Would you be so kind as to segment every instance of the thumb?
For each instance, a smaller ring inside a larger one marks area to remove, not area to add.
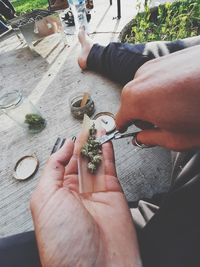
[[[136,91],[133,85],[133,81],[129,83],[123,88],[121,95],[120,104],[120,106],[116,115],[115,114],[115,118],[116,128],[121,131],[125,131],[133,122],[133,121],[139,117],[138,114],[139,110],[138,105],[139,101],[136,93],[134,92]]]
[[[30,204],[32,212],[34,214],[37,210],[37,214],[39,214],[41,210],[46,203],[52,196],[57,190],[63,186],[63,182],[65,170],[65,167],[68,163],[69,162],[73,152],[74,147],[74,143],[70,140],[66,141],[62,148],[52,155],[48,161],[46,165],[43,173],[38,185],[36,189],[32,194]]]

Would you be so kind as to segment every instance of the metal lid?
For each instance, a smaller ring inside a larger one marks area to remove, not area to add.
[[[106,133],[109,133],[116,129],[115,119],[113,114],[109,112],[101,112],[97,114],[96,114],[94,118],[96,120],[100,121],[102,128],[104,128],[106,131]]]
[[[38,169],[39,163],[38,159],[33,155],[27,155],[29,156],[25,156],[18,160],[15,166],[14,170],[13,177],[18,180],[25,180],[29,178],[36,173],[37,169]]]

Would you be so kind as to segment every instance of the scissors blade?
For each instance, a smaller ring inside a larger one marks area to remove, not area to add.
[[[132,138],[136,137],[136,135],[141,131],[135,131],[137,132],[123,133],[117,132],[114,137],[114,139],[118,139],[130,137],[134,137]]]
[[[133,137],[134,138],[139,132],[140,131],[128,133],[121,133],[118,131],[116,131],[111,134],[105,135],[104,135],[98,138],[97,139],[97,140],[100,144],[101,145],[113,139],[117,140],[118,139],[129,137]]]
[[[106,135],[104,135],[102,136],[97,138],[97,140],[100,144],[101,145],[111,140],[115,137],[116,133],[118,133],[118,131],[116,131],[110,134]]]

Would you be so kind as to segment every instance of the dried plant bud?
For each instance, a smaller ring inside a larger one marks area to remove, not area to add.
[[[101,153],[102,155],[101,147],[100,143],[96,140],[96,135],[97,131],[95,127],[95,126],[94,122],[93,124],[89,130],[89,135],[86,145],[85,143],[81,150],[81,155],[87,158],[88,160],[88,169],[91,173],[95,173],[95,172],[97,169],[102,160]]]
[[[42,118],[39,114],[29,113],[31,114],[26,114],[24,123],[28,124],[28,128],[31,130],[36,130],[43,129],[45,127],[46,123],[44,118]]]
[[[88,150],[86,148],[82,148],[81,152],[82,156],[88,157],[86,156],[88,156]]]
[[[102,157],[99,155],[95,155],[92,160],[92,161],[94,164],[98,164],[102,161]]]
[[[90,162],[88,164],[88,169],[91,173],[95,173],[95,172],[97,169],[97,167],[94,163]]]
[[[91,160],[93,158],[95,154],[94,153],[90,151],[89,153],[88,151],[88,156]]]

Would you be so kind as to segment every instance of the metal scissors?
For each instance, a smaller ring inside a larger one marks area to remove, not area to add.
[[[98,138],[97,139],[97,140],[100,144],[101,145],[105,143],[114,139],[114,140],[128,137],[134,137],[132,138],[136,137],[136,136],[140,131],[128,133],[121,133],[117,130],[112,133],[104,135]]]

